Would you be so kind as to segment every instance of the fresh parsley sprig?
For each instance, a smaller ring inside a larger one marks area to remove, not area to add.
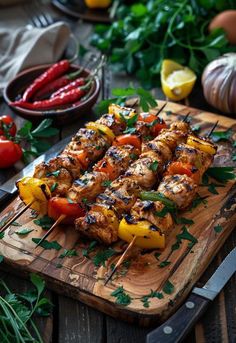
[[[107,112],[110,104],[114,103],[119,105],[124,106],[127,100],[132,97],[140,99],[139,100],[139,104],[143,111],[147,112],[150,108],[153,108],[157,106],[157,103],[154,97],[150,92],[139,87],[137,88],[131,87],[127,87],[129,88],[114,88],[112,91],[112,98],[101,101],[98,105],[96,109],[96,113],[98,114],[102,114]],[[131,127],[131,122],[130,125]]]

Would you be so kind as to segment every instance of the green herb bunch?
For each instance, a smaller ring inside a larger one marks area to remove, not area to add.
[[[226,9],[236,9],[236,2],[232,0],[177,0],[173,1],[161,0],[144,0],[139,2],[131,1],[128,2],[120,1],[116,15],[116,20],[108,27],[105,25],[97,25],[92,40],[92,44],[109,56],[109,61],[113,64],[116,71],[125,71],[130,74],[134,74],[140,81],[143,87],[147,88],[151,88],[157,85],[163,59],[168,58],[172,59],[181,64],[187,65],[199,75],[208,62],[229,51],[236,51],[235,47],[230,46],[222,29],[217,29],[210,33],[208,31],[208,25],[211,19],[218,13]]]
[[[14,342],[19,343],[31,342],[38,343],[44,343],[33,320],[32,316],[36,314],[42,316],[49,316],[52,308],[52,304],[47,298],[43,297],[43,292],[45,287],[45,283],[37,274],[31,274],[31,281],[34,286],[32,290],[22,294],[16,294],[11,292],[3,280],[1,280],[0,310],[0,343],[10,343]],[[1,295],[4,290],[5,295]]]

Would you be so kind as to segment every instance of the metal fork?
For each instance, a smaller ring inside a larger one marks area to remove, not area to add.
[[[29,18],[29,23],[27,26],[27,28],[38,27],[36,28],[41,28],[46,27],[54,23],[54,21],[50,14],[43,10],[42,7],[38,1],[36,0],[37,1],[32,1],[24,5],[24,9],[26,13]]]

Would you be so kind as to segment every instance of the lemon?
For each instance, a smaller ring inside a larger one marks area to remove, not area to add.
[[[164,93],[169,99],[177,101],[181,100],[185,98],[190,94],[192,90],[196,80],[196,76],[194,72],[190,69],[179,64],[171,60],[164,60],[162,64],[161,73],[161,79],[162,89]]]

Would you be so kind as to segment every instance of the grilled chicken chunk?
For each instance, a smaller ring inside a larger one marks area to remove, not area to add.
[[[65,150],[66,154],[68,150],[77,151],[83,150],[87,152],[88,157],[93,161],[97,159],[102,155],[106,148],[106,147],[110,145],[109,140],[105,135],[103,135],[97,131],[89,129],[83,128],[81,128],[78,132],[72,139],[72,140],[67,146]],[[96,149],[93,148],[96,147]]]
[[[185,132],[179,131],[177,130],[163,129],[159,135],[155,138],[155,141],[162,142],[167,145],[172,152],[174,151],[178,144],[179,144],[186,141],[187,133]]]
[[[154,152],[159,156],[158,161],[163,163],[171,159],[172,155],[172,153],[168,146],[164,143],[160,141],[154,141],[154,140],[147,143],[143,143],[142,146],[142,156],[146,155],[145,154],[145,153]]]
[[[82,234],[90,238],[91,239],[95,239],[105,244],[109,245],[114,242],[118,239],[118,230],[119,222],[116,215],[107,205],[103,204],[95,204],[91,209],[87,215],[83,218],[76,219],[75,224],[75,228]]]
[[[101,203],[111,206],[119,215],[119,212],[123,213],[129,211],[134,204],[136,200],[140,193],[141,189],[135,180],[130,181],[130,180],[126,178],[121,176],[121,177],[111,183],[110,187],[105,190],[105,192],[99,195],[96,200],[96,203],[100,204]]]
[[[196,191],[198,187],[195,183],[192,178],[191,178],[186,175],[181,175],[178,174],[174,175],[168,175],[164,177],[162,182],[161,183],[158,188],[158,192],[162,193],[165,197],[171,200],[176,204],[179,209],[183,209],[189,206],[190,204],[193,200],[196,194]]]
[[[135,180],[139,185],[140,186],[147,189],[151,188],[156,182],[157,180],[158,168],[158,166],[156,170],[154,167],[154,163],[158,162],[159,156],[155,154],[156,160],[151,157],[141,157],[131,165],[128,169],[125,174],[125,178],[126,177],[131,180]]]
[[[123,129],[124,131],[126,125],[125,122],[119,121],[118,122],[115,116],[116,115],[110,114],[105,114],[96,121],[96,123],[104,125],[111,129],[115,135],[116,136],[120,135],[123,133]]]
[[[135,217],[136,218],[148,220],[149,222],[153,224],[161,230],[161,232],[166,232],[173,227],[173,221],[172,217],[170,213],[167,213],[163,216],[158,216],[158,213],[162,211],[163,210],[165,206],[159,201],[154,202],[150,201],[142,201],[138,199],[135,204],[132,208],[131,211],[131,215]]]
[[[106,181],[110,180],[109,179],[109,177],[106,173],[93,171],[94,172],[86,173],[78,179],[75,180],[68,192],[68,198],[72,200],[74,202],[79,202],[84,198],[85,198],[89,201],[91,201],[95,199],[98,194],[104,191],[106,187]]]
[[[201,175],[205,174],[204,173],[209,167],[213,161],[214,157],[214,156],[193,147],[189,145],[182,143],[176,148],[175,155],[176,159],[180,162],[187,163],[189,163],[193,165],[198,169],[201,171]]]
[[[42,169],[40,175],[43,182],[44,180],[50,189],[55,189],[51,192],[53,196],[58,195],[62,196],[66,195],[66,194],[70,187],[72,182],[72,177],[68,170],[64,168],[61,168],[57,170],[53,170],[45,166],[44,170],[44,174],[42,174]],[[38,177],[37,172],[36,174],[35,172],[34,177]],[[52,172],[56,172],[55,174]]]
[[[113,178],[115,179],[116,178],[127,169],[129,165],[131,160],[136,158],[138,157],[137,153],[137,149],[134,146],[130,145],[126,145],[122,146],[113,146],[108,149],[105,155],[105,159],[104,160],[111,165],[114,172]]]

